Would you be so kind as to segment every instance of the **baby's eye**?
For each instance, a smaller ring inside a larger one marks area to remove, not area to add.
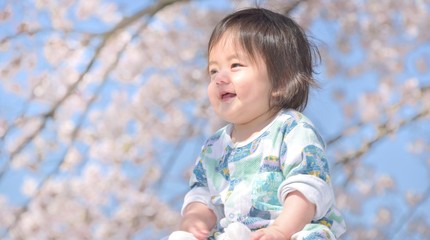
[[[217,73],[218,71],[215,69],[210,69],[209,72],[210,75],[213,75]]]
[[[231,66],[231,68],[242,67],[243,65],[239,63],[233,63]]]

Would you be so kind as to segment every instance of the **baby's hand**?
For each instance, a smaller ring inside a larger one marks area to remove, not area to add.
[[[201,222],[197,220],[188,220],[190,221],[186,221],[182,222],[182,230],[186,231],[194,235],[194,237],[198,239],[199,240],[205,240],[208,238],[210,231],[206,229],[206,226]]]
[[[199,240],[206,240],[209,236],[209,234],[210,232],[204,229],[192,228],[187,231],[194,235],[194,237],[198,239]]]
[[[269,227],[261,229],[251,234],[251,240],[288,240],[287,238],[281,230],[276,226],[269,226]]]

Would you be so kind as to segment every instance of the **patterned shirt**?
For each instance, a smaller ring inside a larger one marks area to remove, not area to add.
[[[191,189],[187,194],[184,200],[183,210],[190,202],[203,202],[215,212],[218,222],[214,235],[219,234],[230,223],[239,221],[254,230],[266,227],[272,223],[280,213],[283,207],[283,201],[288,193],[297,190],[301,192],[308,200],[316,205],[316,213],[312,223],[325,224],[338,238],[345,230],[344,220],[334,205],[334,196],[330,180],[329,166],[324,150],[325,146],[323,141],[310,121],[302,114],[294,110],[281,110],[271,123],[248,140],[238,143],[233,143],[230,136],[232,129],[231,124],[222,128],[206,141],[198,158],[190,180]]]

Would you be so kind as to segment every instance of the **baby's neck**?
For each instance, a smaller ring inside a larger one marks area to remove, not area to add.
[[[240,131],[236,130],[236,128],[234,125],[233,130],[231,136],[232,142],[236,144],[237,143],[245,142],[247,140],[253,137],[257,134],[258,134],[261,129],[260,130],[250,131],[251,130],[247,131],[246,130]]]
[[[252,138],[268,125],[276,117],[276,113],[271,112],[273,113],[267,113],[263,115],[259,116],[251,121],[246,123],[234,123],[233,126],[231,134],[231,140],[232,138],[233,143],[238,143],[243,142],[251,138]]]

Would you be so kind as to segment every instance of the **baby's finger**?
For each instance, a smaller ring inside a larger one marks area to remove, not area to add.
[[[199,240],[206,240],[209,234],[207,233],[209,232],[204,232],[198,231],[200,232],[195,232],[193,235]]]
[[[251,238],[251,240],[263,240],[263,238],[265,234],[263,230],[261,229],[257,231],[252,233]]]

